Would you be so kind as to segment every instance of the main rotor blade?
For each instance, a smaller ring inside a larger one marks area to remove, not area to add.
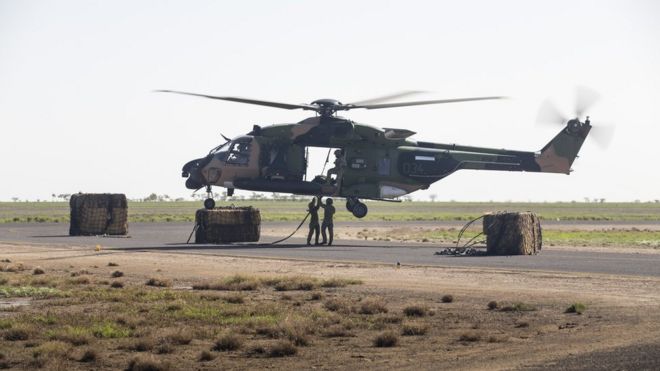
[[[576,87],[576,97],[575,113],[576,117],[581,118],[584,113],[594,104],[600,99],[600,94],[591,89],[584,87]]]
[[[453,99],[433,100],[421,101],[403,102],[397,103],[377,104],[373,104],[350,106],[351,109],[355,108],[376,109],[388,108],[401,107],[423,105],[439,104],[452,103],[472,101],[489,100],[502,99],[507,98],[502,96],[495,96],[491,97],[486,97],[464,98]]]
[[[540,124],[547,124],[564,125],[568,120],[550,100],[546,99],[542,104],[537,115],[536,122]]]
[[[259,100],[235,97],[227,97],[215,96],[193,93],[177,91],[167,90],[157,90],[154,92],[159,92],[172,93],[195,96],[213,99],[237,102],[242,103],[258,105],[278,108],[287,109],[296,109],[313,110],[317,110],[316,106],[307,105],[299,104],[292,104],[268,101]]]
[[[415,95],[426,93],[425,91],[418,91],[411,90],[407,91],[402,91],[383,96],[367,99],[350,103],[348,105],[358,106],[375,104],[391,100],[405,97]]]

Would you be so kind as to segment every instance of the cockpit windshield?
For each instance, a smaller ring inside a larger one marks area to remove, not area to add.
[[[250,140],[239,140],[237,141],[232,141],[229,147],[229,156],[227,157],[226,164],[247,165],[249,161],[250,149]]]
[[[227,152],[231,141],[228,141],[210,150],[209,154],[215,154],[221,152]]]

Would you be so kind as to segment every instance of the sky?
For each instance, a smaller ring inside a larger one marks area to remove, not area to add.
[[[660,2],[654,1],[301,1],[42,1],[0,0],[0,163],[3,172],[0,199],[50,199],[52,193],[97,192],[125,193],[132,199],[154,193],[190,198],[180,174],[183,163],[204,155],[222,141],[221,134],[231,137],[248,132],[254,124],[295,123],[309,116],[309,112],[292,111],[153,92],[156,88],[299,103],[327,97],[349,102],[406,90],[422,90],[428,93],[414,98],[435,99],[498,95],[509,96],[508,100],[374,110],[353,110],[343,115],[360,123],[413,130],[417,140],[533,151],[538,150],[561,128],[534,124],[540,104],[549,97],[570,117],[577,85],[598,91],[602,99],[588,111],[595,129],[600,125],[616,125],[616,133],[610,146],[603,150],[588,137],[570,175],[474,171],[460,171],[432,185],[429,190],[412,193],[417,200],[436,195],[437,200],[478,201],[582,201],[585,197],[619,201],[660,199],[660,145]],[[313,172],[321,168],[326,153],[315,151]]]

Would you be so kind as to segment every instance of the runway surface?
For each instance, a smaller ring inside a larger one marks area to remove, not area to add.
[[[192,230],[192,223],[131,223],[130,228],[130,238],[96,237],[68,237],[68,224],[45,223],[41,224],[0,224],[0,242],[14,242],[68,246],[93,246],[100,244],[105,250],[132,251],[153,251],[175,253],[314,260],[364,262],[390,264],[439,266],[460,267],[477,267],[511,269],[612,274],[660,277],[660,253],[631,253],[621,249],[611,248],[612,252],[592,251],[575,251],[545,247],[540,255],[532,256],[441,256],[433,254],[449,245],[415,244],[405,244],[394,242],[337,240],[333,246],[306,246],[301,238],[292,238],[281,244],[273,245],[269,243],[278,238],[266,237],[258,244],[208,245],[185,244]],[[261,228],[267,228],[271,225],[282,226],[282,223],[264,223]],[[385,222],[371,223],[383,226]],[[336,229],[341,229],[341,223],[337,223]]]

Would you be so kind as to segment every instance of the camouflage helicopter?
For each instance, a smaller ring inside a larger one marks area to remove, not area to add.
[[[303,195],[340,197],[346,199],[346,208],[358,219],[368,214],[367,205],[359,200],[395,201],[399,197],[421,189],[426,189],[433,183],[463,169],[537,172],[569,174],[580,149],[592,127],[588,115],[583,122],[579,118],[586,106],[579,107],[575,118],[561,121],[562,130],[538,152],[532,152],[417,141],[410,138],[415,132],[406,129],[380,128],[355,122],[336,115],[341,111],[356,109],[380,109],[409,106],[501,99],[499,96],[386,103],[382,102],[413,94],[417,92],[404,92],[374,99],[346,104],[332,99],[320,99],[307,104],[292,104],[225,96],[216,96],[168,90],[158,91],[286,109],[313,110],[317,115],[296,123],[271,125],[263,127],[256,125],[246,134],[230,139],[223,136],[226,142],[212,149],[206,156],[190,161],[183,166],[182,175],[186,180],[186,188],[196,190],[206,188],[208,196],[203,205],[209,209],[216,207],[211,192],[211,186],[225,187],[229,196],[233,195],[235,189]],[[305,179],[308,147],[335,148],[335,166],[326,173],[309,180]],[[560,118],[552,106],[548,106],[549,116]]]

